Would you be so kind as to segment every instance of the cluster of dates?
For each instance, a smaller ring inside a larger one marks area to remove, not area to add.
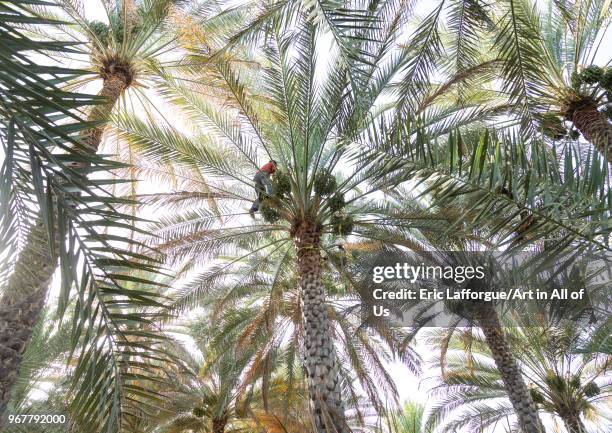
[[[348,236],[353,230],[354,223],[352,217],[344,212],[346,204],[344,196],[338,189],[336,177],[327,170],[322,170],[316,175],[313,186],[315,193],[322,197],[328,197],[327,203],[332,215],[330,219],[330,224],[334,233],[341,236]],[[260,207],[260,212],[262,216],[267,222],[274,223],[281,219],[281,215],[278,210],[282,202],[291,192],[291,181],[288,174],[278,171],[274,176],[272,187],[272,195],[264,199]]]
[[[92,34],[92,40],[95,44],[107,47],[114,41],[118,45],[124,44],[123,43],[126,33],[124,20],[118,15],[110,18],[110,24],[106,24],[100,21],[93,21],[89,23],[89,28]],[[138,33],[140,29],[140,25],[137,22],[129,27],[130,36]]]

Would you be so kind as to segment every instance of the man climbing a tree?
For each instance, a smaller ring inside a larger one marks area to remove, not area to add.
[[[255,184],[254,186],[257,194],[257,197],[249,211],[250,217],[255,218],[255,212],[257,212],[262,201],[266,195],[272,195],[272,184],[270,178],[276,172],[277,164],[275,160],[271,160],[260,168],[253,179]]]

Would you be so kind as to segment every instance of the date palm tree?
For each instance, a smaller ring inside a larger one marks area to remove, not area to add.
[[[485,98],[480,101],[490,106],[492,111],[506,116],[493,121],[497,128],[519,124],[527,138],[541,133],[558,144],[582,135],[605,160],[612,163],[612,157],[608,148],[612,126],[610,115],[612,72],[609,59],[605,57],[606,37],[611,18],[609,5],[605,0],[566,2],[553,1],[507,0],[490,3],[476,1],[442,0],[432,3],[427,15],[411,35],[405,47],[406,55],[405,69],[400,81],[398,107],[405,117],[416,118],[421,101],[436,95],[426,91],[428,83],[439,81],[440,77],[471,75],[457,89],[455,104],[469,104],[471,99],[464,94],[467,88],[478,89]]]
[[[504,1],[495,3],[492,9],[492,15],[500,17],[492,30],[495,50],[501,63],[502,88],[509,96],[513,109],[525,130],[532,133],[538,130],[557,141],[564,137],[573,126],[608,162],[612,163],[612,152],[609,145],[612,140],[612,122],[606,111],[612,101],[612,70],[609,66],[610,59],[601,58],[602,50],[605,45],[606,33],[611,22],[612,15],[607,1],[579,1],[570,3],[553,1],[538,3],[530,1]]]
[[[32,251],[25,264],[13,267],[11,259],[21,239],[23,225],[32,214],[27,202],[32,199],[29,173],[20,172],[22,176],[14,179],[14,175],[24,163],[18,150],[20,146],[39,148],[50,143],[65,147],[75,141],[68,131],[58,126],[52,118],[56,116],[73,122],[73,128],[79,130],[78,118],[71,112],[94,102],[90,97],[63,92],[57,85],[66,80],[61,69],[47,64],[37,64],[26,55],[30,52],[42,53],[45,49],[58,52],[69,49],[66,45],[50,43],[31,39],[22,31],[11,27],[14,22],[28,23],[32,26],[49,24],[45,20],[30,13],[28,2],[8,2],[3,3],[4,12],[0,17],[0,43],[2,71],[0,78],[0,137],[3,147],[2,185],[0,199],[2,209],[0,237],[3,259],[0,274],[2,278],[0,310],[0,400],[0,425],[3,419],[12,387],[18,376],[20,362],[42,306],[38,299],[32,299],[36,294],[36,281],[32,284],[28,272],[37,259],[46,259],[46,252]],[[18,284],[5,284],[13,269],[22,277]],[[43,223],[32,230],[31,236],[40,233],[47,235]],[[20,196],[14,192],[15,184],[28,192]],[[44,74],[57,74],[58,78],[55,83]],[[31,154],[32,161],[36,163],[36,156]],[[19,296],[15,291],[24,287]],[[73,71],[63,70],[64,74]]]
[[[609,215],[608,199],[610,190],[604,186],[597,192],[574,180],[575,166],[567,160],[564,173],[560,172],[557,156],[547,156],[546,144],[533,140],[531,144],[532,156],[524,157],[525,142],[519,137],[502,135],[498,137],[489,133],[455,132],[443,140],[430,139],[427,134],[407,128],[405,132],[395,130],[389,133],[397,135],[395,146],[388,143],[378,151],[385,167],[395,165],[395,174],[385,173],[387,178],[395,176],[397,185],[408,180],[422,182],[424,193],[432,193],[432,207],[455,213],[446,235],[452,238],[457,232],[472,234],[482,245],[476,249],[501,247],[514,252],[525,248],[538,249],[541,257],[565,257],[569,245],[574,252],[593,246],[602,253],[610,250],[598,216]],[[535,404],[521,375],[520,369],[506,340],[503,327],[493,308],[483,308],[475,321],[485,334],[489,349],[494,353],[498,369],[502,375],[506,391],[520,420],[519,424],[523,431],[538,432],[541,425]],[[587,168],[593,180],[603,186],[607,178],[604,161],[604,171],[598,162],[592,170]],[[406,194],[404,189],[399,189],[396,195],[397,201]],[[536,220],[531,224],[525,224],[525,215]],[[565,221],[559,220],[559,212],[567,214]],[[505,187],[513,192],[508,194],[502,193]]]
[[[215,333],[211,326],[209,318],[204,317],[197,319],[188,325],[186,335],[193,337],[194,343],[188,351],[174,343],[173,353],[181,360],[182,366],[171,371],[170,390],[165,392],[166,400],[161,410],[161,415],[151,430],[166,433],[195,432],[207,432],[212,431],[216,433],[269,431],[311,431],[307,414],[308,398],[306,385],[303,377],[296,380],[295,387],[287,394],[287,388],[291,386],[284,381],[282,376],[273,373],[268,381],[269,389],[262,392],[261,385],[245,382],[245,375],[252,350],[240,350],[235,346],[219,350],[211,345]],[[176,329],[181,333],[182,326]]]
[[[386,224],[381,220],[393,212],[375,197],[380,188],[369,185],[365,169],[370,163],[359,156],[363,141],[367,140],[371,114],[376,115],[376,97],[386,90],[384,83],[395,70],[378,77],[373,62],[346,63],[341,55],[329,64],[322,77],[313,78],[318,64],[316,47],[322,29],[312,24],[307,13],[298,13],[291,31],[275,21],[264,26],[268,36],[262,50],[262,75],[251,80],[232,63],[213,56],[219,79],[227,84],[220,96],[228,109],[222,114],[190,88],[170,78],[165,93],[169,100],[184,108],[188,118],[201,128],[192,136],[184,135],[170,125],[154,124],[127,117],[118,118],[117,127],[120,135],[151,160],[173,163],[178,167],[194,167],[211,179],[210,190],[218,196],[220,215],[201,202],[203,190],[170,197],[175,204],[183,203],[188,209],[180,224],[159,230],[166,249],[178,248],[171,256],[176,262],[185,259],[193,266],[240,247],[248,258],[264,248],[290,247],[289,266],[295,267],[300,289],[300,324],[303,343],[301,349],[317,432],[348,432],[344,389],[335,339],[336,327],[330,316],[325,279],[324,246],[350,236],[379,239]],[[352,50],[369,50],[371,58],[383,58],[390,49],[394,26],[377,27],[369,17],[383,11],[364,12]],[[251,179],[260,165],[270,159],[278,160],[275,194],[263,201],[260,219],[249,221],[246,211],[253,197]],[[401,227],[405,220],[391,217],[394,226]],[[360,86],[351,87],[354,79],[360,79]],[[377,37],[382,43],[371,42]]]
[[[581,354],[576,352],[580,340],[592,332],[567,321],[553,325],[542,322],[541,317],[528,323],[513,323],[507,332],[511,348],[527,381],[530,392],[540,412],[560,419],[569,433],[584,433],[588,431],[583,420],[605,424],[609,423],[609,417],[606,413],[605,402],[612,392],[612,384],[609,372],[611,358],[606,354]],[[499,373],[482,336],[473,334],[467,339],[460,331],[448,341],[444,332],[431,333],[429,341],[447,346],[449,350],[444,359],[437,359],[444,364],[441,383],[431,391],[441,397],[429,414],[428,425],[442,423],[445,430],[451,431],[464,425],[474,429],[492,425],[512,415],[512,407],[507,401]],[[469,347],[464,343],[469,340]]]
[[[164,50],[163,39],[156,35],[173,2],[161,0],[135,5],[131,2],[116,2],[108,11],[111,24],[106,27],[100,22],[89,22],[83,17],[84,5],[73,2],[62,2],[63,11],[76,26],[76,30],[87,37],[87,53],[81,53],[89,56],[94,76],[81,76],[77,82],[102,79],[102,88],[99,93],[101,102],[92,108],[87,119],[90,125],[95,125],[86,130],[81,138],[82,145],[76,148],[77,152],[84,155],[95,155],[100,145],[106,123],[119,99],[136,81],[146,76],[146,65]],[[35,322],[39,311],[43,305],[51,279],[57,267],[57,256],[52,253],[58,249],[59,236],[50,244],[45,222],[54,220],[42,215],[36,215],[34,223],[14,265],[12,275],[7,279],[2,304],[12,305],[15,295],[27,303],[14,310],[28,316],[27,320]],[[90,162],[86,160],[81,162],[75,161],[70,162],[69,166],[75,169],[85,169]],[[54,9],[49,14],[61,17]],[[135,6],[135,10],[129,9],[129,5]],[[73,87],[75,83],[67,83]]]
[[[135,327],[143,308],[160,305],[151,286],[149,295],[137,295],[139,312],[133,309],[134,293],[125,287],[130,268],[153,273],[157,270],[142,254],[132,262],[131,240],[113,237],[107,230],[120,230],[134,218],[116,210],[117,199],[104,188],[114,181],[108,178],[108,171],[122,166],[107,158],[94,155],[91,150],[100,143],[101,129],[79,117],[86,106],[92,106],[92,116],[101,121],[108,111],[107,96],[113,99],[124,73],[110,73],[102,98],[65,91],[65,86],[84,76],[84,71],[45,64],[49,51],[59,56],[79,54],[72,45],[41,36],[47,27],[64,24],[44,17],[58,9],[41,12],[39,2],[3,2],[1,35],[2,67],[2,141],[4,145],[0,201],[2,205],[2,277],[0,309],[1,376],[0,383],[0,423],[4,422],[4,414],[28,344],[46,299],[49,281],[59,260],[62,272],[61,288],[58,300],[58,313],[62,316],[69,307],[73,287],[79,293],[72,324],[70,358],[78,374],[72,376],[70,398],[74,417],[83,423],[82,431],[119,430],[122,420],[122,407],[128,401],[134,401],[136,389],[130,379],[124,376],[134,364],[151,355],[145,352],[135,355],[158,337]],[[88,174],[100,172],[107,174],[90,178]],[[113,296],[120,296],[123,300],[117,303]],[[131,340],[136,334],[141,341]]]

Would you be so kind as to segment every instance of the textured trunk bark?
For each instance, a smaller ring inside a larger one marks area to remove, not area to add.
[[[317,225],[309,221],[305,221],[298,226],[294,235],[297,252],[298,270],[300,279],[301,297],[303,305],[304,347],[305,366],[308,377],[309,392],[316,429],[318,433],[348,433],[349,429],[346,421],[342,399],[341,385],[339,379],[339,367],[336,361],[336,355],[328,315],[325,290],[322,281],[321,258],[319,248],[320,234]]]
[[[500,373],[506,391],[518,418],[519,425],[523,433],[545,433],[535,404],[523,379],[515,359],[507,342],[495,309],[489,305],[484,305],[476,311],[476,319],[483,332],[488,347],[492,353],[496,366]]]
[[[216,418],[212,420],[212,433],[224,433],[228,420],[227,416],[226,416],[222,418]]]
[[[92,109],[88,118],[89,121],[107,121],[109,118],[115,105],[120,97],[129,86],[132,79],[127,68],[118,66],[110,66],[105,74],[103,86],[98,96],[106,97],[106,103],[95,105]],[[89,130],[83,140],[92,152],[97,152],[106,126],[103,124],[100,126]]]
[[[571,414],[567,413],[568,414],[561,414],[561,417],[569,433],[585,433],[587,432],[586,428],[582,422],[579,415],[575,414]]]
[[[27,240],[26,248],[21,252],[10,280],[0,301],[0,426],[2,426],[4,414],[10,399],[10,392],[17,379],[23,355],[44,304],[48,287],[54,270],[56,266],[56,260],[51,256],[48,239],[48,233],[41,219],[32,229]]]
[[[598,111],[596,102],[590,98],[586,98],[570,103],[567,112],[566,117],[573,122],[576,128],[580,131],[584,138],[594,145],[603,156],[607,153],[608,162],[612,164],[612,124],[604,113]]]
[[[51,248],[43,218],[39,215],[35,222],[27,239],[25,246],[18,256],[13,274],[11,276],[0,300],[0,428],[3,424],[4,414],[10,399],[10,392],[18,376],[23,354],[29,341],[34,327],[45,302],[49,285],[57,265],[57,259],[51,255]],[[107,103],[94,106],[88,117],[89,121],[106,121],[118,99],[129,84],[129,76],[123,73],[117,73],[106,76],[100,95],[107,98]],[[105,127],[101,126],[87,131],[83,141],[93,154],[98,150]],[[60,239],[55,239],[55,251],[59,248]]]

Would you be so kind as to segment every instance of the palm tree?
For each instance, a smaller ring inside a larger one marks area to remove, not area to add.
[[[50,143],[63,147],[76,142],[68,130],[60,127],[55,121],[56,117],[75,122],[70,126],[77,131],[82,130],[73,111],[92,103],[92,98],[60,91],[59,85],[66,81],[65,74],[72,71],[48,65],[38,64],[26,55],[32,52],[42,53],[46,49],[60,53],[69,48],[63,44],[54,44],[29,38],[25,32],[12,28],[13,22],[24,22],[33,26],[50,24],[43,19],[30,13],[28,5],[21,2],[8,1],[3,3],[4,12],[0,18],[0,48],[2,52],[0,82],[0,138],[3,146],[2,187],[0,191],[0,202],[2,209],[0,237],[3,259],[0,273],[3,283],[13,271],[12,257],[22,239],[23,223],[29,221],[31,210],[28,206],[33,189],[39,194],[38,182],[32,189],[30,173],[22,169],[25,165],[19,149],[25,147],[39,150]],[[1,424],[10,396],[10,392],[17,378],[23,353],[37,320],[38,313],[42,307],[41,303],[31,297],[36,294],[37,281],[30,279],[29,270],[39,259],[47,259],[47,252],[32,251],[25,263],[14,268],[22,279],[6,287],[2,286],[2,300],[0,304],[0,395],[0,420]],[[46,235],[45,227],[41,224],[31,232],[30,236]],[[28,191],[21,195],[15,191],[15,184]],[[12,289],[22,289],[20,297]],[[57,76],[52,81],[47,74]],[[36,162],[36,157],[33,153],[31,161]]]
[[[611,17],[604,2],[577,2],[569,6],[556,2],[538,3],[537,8],[530,1],[502,1],[491,4],[459,0],[433,2],[428,14],[408,37],[398,61],[401,66],[394,89],[398,90],[394,121],[381,122],[380,129],[396,135],[396,146],[380,148],[378,156],[389,164],[397,164],[397,180],[419,179],[435,197],[433,206],[458,206],[458,224],[469,224],[474,230],[492,222],[492,234],[501,247],[510,245],[517,250],[545,244],[548,253],[562,252],[569,242],[578,240],[584,244],[595,238],[599,249],[608,249],[598,219],[610,215],[610,173],[605,158],[598,158],[596,149],[585,150],[582,142],[561,123],[561,117],[573,117],[558,107],[569,107],[579,98],[591,98],[601,107],[610,93],[605,91],[606,79],[612,72],[609,68],[590,68],[585,79],[570,73],[593,62],[601,47]],[[598,130],[586,135],[603,137],[608,129],[599,121],[605,113],[586,115],[594,121],[587,126]],[[499,131],[493,139],[482,135],[480,144],[474,136],[487,127]],[[552,209],[562,210],[571,223],[563,224]],[[515,138],[517,118],[526,134]],[[547,138],[556,128],[557,135],[553,144]],[[571,89],[570,82],[579,84]]]
[[[597,233],[603,234],[599,216],[609,215],[608,198],[611,192],[605,185],[607,177],[597,162],[592,169],[579,167],[598,185],[597,192],[576,179],[573,174],[578,170],[569,156],[565,159],[565,169],[561,173],[556,156],[549,156],[544,144],[535,139],[531,141],[531,155],[525,155],[525,142],[519,137],[502,135],[498,137],[487,132],[477,135],[469,131],[454,131],[447,139],[437,141],[421,131],[406,129],[406,131],[396,130],[389,133],[397,135],[395,146],[379,148],[380,165],[395,165],[397,184],[410,179],[423,183],[425,193],[433,192],[433,207],[456,212],[447,232],[450,237],[457,231],[474,234],[489,248],[502,247],[514,252],[535,246],[540,250],[539,260],[545,257],[565,257],[568,247],[575,252],[590,246],[601,252],[609,251],[605,235],[600,238]],[[500,370],[505,376],[506,389],[518,414],[522,415],[521,426],[526,432],[539,426],[537,411],[504,336],[503,329],[494,310],[481,308],[477,321],[485,333]],[[524,213],[537,217],[536,222],[524,228]],[[566,156],[575,154],[570,144]],[[565,221],[559,220],[559,212],[566,214]],[[509,194],[501,193],[508,188]]]
[[[571,203],[584,195],[591,209],[599,208],[604,215],[609,211],[597,203],[597,195],[592,199],[593,193],[577,185],[568,188],[562,187],[550,203],[543,199],[537,208],[538,224],[531,224],[525,231],[529,233],[527,241],[523,237],[522,229],[526,208],[517,193],[509,194],[509,199],[498,193],[510,178],[519,192],[523,173],[529,173],[532,182],[534,171],[527,165],[501,163],[507,157],[517,161],[514,155],[523,145],[506,139],[489,150],[488,138],[486,134],[470,144],[469,135],[451,137],[442,145],[426,145],[427,137],[418,138],[414,144],[407,145],[409,134],[405,140],[397,142],[397,157],[387,158],[386,165],[395,159],[397,164],[397,176],[401,179],[423,179],[427,191],[434,191],[434,206],[449,209],[458,205],[455,217],[448,234],[455,235],[454,230],[473,230],[492,247],[509,243],[514,251],[542,240],[542,233],[553,239],[557,236],[579,249],[593,243],[585,238],[579,243],[580,231],[569,231],[569,227],[598,231],[599,224],[595,220],[589,229],[589,223],[580,222],[581,216],[566,227],[546,210],[550,206],[558,209],[558,201],[563,195],[568,194],[567,209],[573,214],[575,207]],[[495,310],[491,308],[479,308],[477,316],[473,317],[485,336],[488,347],[493,354],[502,378],[505,391],[509,396],[524,431],[537,431],[540,424],[536,409],[508,344]],[[551,180],[559,176],[553,175],[533,190],[543,194],[556,188]],[[542,256],[561,255],[565,249],[558,244],[552,248],[548,247]],[[480,166],[463,167],[461,160],[474,162],[479,154],[482,162]],[[606,246],[602,244],[600,249],[605,250]],[[610,193],[604,191],[604,198]],[[400,149],[407,157],[401,156]],[[403,195],[398,191],[397,198]]]
[[[179,167],[198,167],[198,171],[212,179],[209,189],[218,196],[220,213],[204,208],[188,211],[191,220],[157,233],[166,238],[168,248],[173,244],[183,246],[173,259],[179,260],[197,252],[191,261],[198,263],[247,244],[246,255],[254,254],[258,250],[288,244],[292,247],[292,262],[299,278],[303,343],[302,351],[317,432],[348,431],[338,357],[325,283],[323,255],[324,245],[339,242],[351,233],[364,239],[379,235],[377,221],[391,212],[384,204],[371,197],[380,189],[369,187],[365,169],[369,162],[357,158],[375,107],[376,96],[386,89],[381,83],[388,78],[374,75],[376,66],[369,63],[359,64],[360,87],[350,87],[353,77],[346,69],[356,67],[355,62],[348,64],[340,57],[332,63],[326,76],[315,83],[313,75],[317,63],[315,47],[320,30],[310,22],[307,14],[298,14],[292,31],[283,31],[283,23],[274,22],[266,27],[268,38],[262,52],[264,66],[261,78],[266,92],[259,98],[259,81],[251,88],[244,72],[239,77],[233,64],[215,56],[219,80],[225,82],[226,90],[221,96],[229,109],[222,115],[211,109],[211,104],[186,87],[169,79],[166,93],[171,101],[183,105],[190,119],[206,127],[192,136],[183,135],[169,125],[154,125],[125,117],[119,119],[117,126],[122,136],[151,160],[172,162]],[[262,204],[262,220],[246,223],[238,206],[247,206],[251,199],[250,180],[262,160],[277,159],[281,172],[276,177],[276,193]],[[371,58],[381,58],[389,45],[369,43],[381,29],[371,24],[354,30],[361,35],[352,50],[371,50]],[[194,192],[183,196],[187,203],[197,198]],[[270,233],[278,233],[278,237],[259,244]],[[217,224],[218,218],[224,219],[224,225]],[[401,227],[402,220],[392,220]]]
[[[594,421],[599,417],[604,424],[609,422],[604,403],[612,392],[609,370],[611,359],[606,355],[588,355],[576,353],[577,345],[583,336],[591,332],[568,322],[551,325],[540,317],[527,323],[523,319],[507,330],[510,345],[520,368],[527,379],[529,390],[540,412],[560,418],[569,433],[583,433],[587,431],[582,419]],[[437,332],[430,336],[430,342],[442,343],[450,349],[443,360],[437,359],[443,363],[442,382],[432,390],[435,395],[445,396],[434,405],[434,409],[429,415],[428,424],[443,422],[445,418],[453,418],[444,425],[446,430],[453,430],[463,425],[467,425],[474,429],[495,424],[512,414],[512,407],[508,404],[501,378],[485,342],[480,335],[469,335],[469,347],[465,346],[466,339],[461,331],[449,340],[445,332]],[[478,423],[472,417],[478,413]]]
[[[506,114],[505,118],[492,119],[496,129],[520,123],[526,138],[542,133],[557,144],[568,139],[577,139],[581,134],[608,162],[612,161],[608,147],[612,125],[609,115],[612,75],[609,60],[601,57],[610,20],[609,5],[604,0],[567,3],[552,1],[543,2],[506,0],[492,3],[458,0],[444,0],[431,4],[430,12],[411,35],[405,46],[405,68],[399,87],[398,109],[408,118],[418,118],[420,102],[436,95],[426,90],[441,77],[464,77],[461,83],[455,83],[456,91],[455,105],[470,104],[475,91],[468,95],[469,89],[479,89],[481,103],[489,105],[491,113]],[[440,90],[454,81],[448,78],[439,85]]]
[[[98,22],[89,23],[82,15],[85,7],[73,2],[63,2],[64,11],[77,26],[77,30],[85,34],[89,41],[87,45],[91,68],[95,78],[102,79],[102,88],[99,93],[101,103],[94,106],[90,111],[87,122],[98,125],[88,129],[81,138],[83,145],[76,148],[79,153],[86,155],[95,154],[100,146],[106,123],[119,99],[135,82],[145,76],[147,63],[152,62],[162,49],[162,39],[155,34],[166,16],[173,2],[160,0],[146,3],[138,11],[137,15],[126,16],[125,12],[130,2],[118,2],[108,11],[111,26],[105,28],[103,24]],[[55,244],[50,245],[43,215],[38,215],[33,225],[28,238],[15,264],[13,274],[7,282],[4,301],[9,302],[16,292],[23,299],[28,299],[29,305],[15,311],[30,311],[34,322],[38,311],[43,305],[51,278],[56,269],[57,259],[51,252],[58,248],[59,238],[55,239]],[[75,169],[87,167],[91,163],[74,161],[67,165]],[[91,81],[92,77],[84,77],[83,82]]]
[[[426,408],[422,405],[410,402],[406,402],[400,410],[395,413],[390,414],[387,421],[389,433],[420,433],[425,431],[429,432],[434,430],[432,429],[423,429],[423,416]]]
[[[504,1],[495,3],[492,13],[500,18],[492,30],[495,50],[501,62],[502,89],[508,93],[513,109],[526,129],[533,133],[537,128],[556,141],[568,134],[567,122],[574,127],[593,145],[608,162],[612,163],[612,152],[609,147],[612,139],[612,122],[604,110],[612,101],[612,69],[608,67],[609,59],[598,59],[612,15],[606,1],[580,1],[569,4],[553,1],[537,4],[530,1]],[[598,67],[594,61],[603,62]]]
[[[146,77],[147,68],[164,49],[164,40],[156,34],[174,2],[158,0],[135,5],[131,2],[117,2],[109,11],[110,28],[98,23],[89,23],[82,15],[84,6],[74,2],[63,2],[64,14],[68,15],[78,30],[86,35],[89,41],[87,46],[94,77],[102,79],[102,88],[87,120],[78,130],[72,126],[72,131],[83,132],[78,142],[74,137],[68,145],[55,142],[50,142],[63,150],[76,155],[63,162],[52,161],[58,166],[63,168],[63,173],[55,173],[55,179],[63,184],[56,187],[67,189],[76,183],[79,189],[97,190],[94,199],[99,201],[101,181],[94,181],[92,186],[84,177],[90,171],[112,168],[112,164],[95,158],[108,119],[119,98],[138,80]],[[10,325],[2,326],[2,341],[18,340],[6,345],[14,355],[11,370],[2,375],[6,380],[1,389],[0,414],[4,412],[13,382],[19,369],[21,353],[27,346],[30,334],[37,321],[46,299],[48,288],[59,258],[70,255],[60,253],[66,230],[70,231],[69,225],[61,226],[61,216],[53,209],[60,206],[56,191],[52,192],[52,182],[50,178],[44,191],[45,172],[34,178],[40,211],[30,219],[35,222],[28,228],[22,230],[28,235],[20,238],[19,253],[11,267],[11,274],[7,275],[0,303],[6,308]],[[39,41],[24,39],[28,43],[40,46],[39,50],[54,49],[61,55],[73,55],[76,51],[67,43],[54,45],[50,37],[47,42],[41,37]],[[41,17],[47,15],[54,16],[55,9],[42,11],[36,8],[32,13],[25,5],[24,14],[30,14],[25,22],[50,24]],[[92,80],[81,72],[76,81],[62,80],[64,85],[71,87]],[[69,69],[57,67],[57,73],[50,67],[40,69],[41,73],[69,74]],[[63,266],[65,286],[75,273]],[[60,83],[53,83],[53,89],[67,101],[66,94],[59,89]],[[50,148],[44,151],[42,158],[58,159],[63,157],[50,157]],[[27,29],[36,34],[45,32],[38,26]],[[82,196],[70,198],[82,204],[88,197]],[[54,104],[53,109],[66,111],[71,105],[64,107]],[[134,5],[135,9],[127,13],[128,5]],[[35,162],[39,157],[33,154],[29,157]],[[75,180],[67,178],[78,174],[79,179]],[[19,209],[20,214],[24,214],[23,203]],[[33,64],[30,59],[22,64]],[[67,126],[64,136],[71,131]],[[73,201],[69,206],[76,207]]]
[[[545,107],[560,106],[553,116],[577,119],[582,116],[568,112],[581,105],[575,100],[589,98],[601,106],[604,102],[605,83],[589,78],[573,90],[569,88],[570,74],[582,62],[588,64],[600,45],[594,42],[604,31],[610,19],[603,2],[577,2],[572,13],[556,14],[557,2],[548,9],[549,16],[540,30],[537,14],[526,2],[498,2],[494,5],[485,5],[478,2],[449,1],[438,3],[410,37],[419,44],[406,44],[406,70],[401,80],[397,119],[382,127],[398,136],[392,159],[397,163],[397,181],[416,179],[427,184],[426,191],[434,194],[433,206],[459,206],[458,218],[452,229],[468,225],[479,231],[483,224],[492,224],[493,230],[490,234],[500,246],[510,242],[514,250],[545,243],[548,254],[560,252],[578,237],[583,247],[593,238],[585,233],[601,233],[597,215],[609,215],[609,176],[607,167],[589,153],[585,158],[580,146],[566,140],[559,156],[551,157],[548,143],[540,143],[537,135],[531,134],[524,141],[514,138],[490,141],[485,135],[479,143],[472,140],[473,148],[466,139],[471,126],[463,127],[441,145],[433,141],[438,138],[435,131],[428,136],[412,126],[401,130],[401,125],[417,125],[427,118],[419,111],[419,103],[437,94],[427,90],[434,73],[444,76],[471,72],[471,82],[483,89],[496,77],[500,66],[505,82],[497,99],[486,101],[498,107],[501,114],[510,110],[518,114],[524,126],[542,125]],[[584,115],[594,121],[587,126],[596,130],[583,132],[603,153],[610,124],[601,112]],[[568,218],[573,222],[564,227],[552,208],[568,210]],[[590,217],[583,218],[574,213],[583,196]],[[587,187],[575,178],[583,171],[597,186]],[[383,147],[378,154],[390,164],[389,147]],[[530,192],[522,191],[535,178],[542,182]],[[573,28],[569,40],[558,36],[568,27]],[[459,99],[447,103],[460,106],[465,99],[458,88]],[[605,238],[596,237],[600,249],[608,249]],[[505,91],[511,94],[510,104],[498,98]],[[609,72],[591,68],[603,77]],[[586,127],[586,122],[577,121],[576,127]],[[447,32],[442,36],[442,23],[446,24]],[[542,73],[542,67],[551,68],[548,73]],[[503,128],[504,124],[498,121],[493,124]],[[491,340],[501,341],[491,333]],[[576,57],[570,50],[576,47]],[[478,70],[479,65],[489,66]]]
[[[208,204],[208,194],[194,193],[177,196],[172,195],[157,197],[154,202],[160,210],[168,206],[179,206],[180,211],[165,217],[151,228],[159,243],[156,247],[172,263],[182,263],[182,269],[196,266],[195,273],[179,291],[168,293],[174,300],[173,309],[180,312],[197,307],[204,307],[210,316],[208,320],[217,326],[195,335],[209,335],[212,339],[209,347],[220,352],[236,347],[250,351],[244,375],[251,381],[262,380],[261,392],[265,400],[278,392],[271,389],[273,372],[288,385],[283,396],[289,402],[301,375],[302,365],[299,354],[303,352],[304,331],[299,277],[294,267],[295,253],[291,240],[284,235],[264,233],[243,247],[244,237],[220,258],[211,258],[210,269],[201,272],[197,264],[216,254],[210,247],[210,239],[201,239],[202,224],[216,214],[200,211],[193,213],[192,208],[205,209]],[[385,401],[381,396],[397,396],[397,389],[384,364],[399,356],[414,372],[418,371],[418,356],[406,345],[407,333],[393,327],[383,318],[372,318],[364,324],[362,303],[359,294],[351,289],[352,283],[347,275],[348,257],[369,250],[372,245],[359,243],[338,245],[335,237],[326,237],[320,248],[324,251],[323,273],[329,314],[337,356],[345,403],[355,415],[356,422],[363,424],[365,416],[363,411],[373,407],[377,413],[385,413]],[[361,398],[358,386],[366,392],[366,398]],[[217,247],[225,250],[227,244],[221,244]],[[220,236],[226,232],[218,230]]]
[[[515,412],[518,418],[521,429],[526,433],[544,433],[544,427],[538,414],[532,397],[528,392],[519,366],[508,343],[505,329],[501,324],[496,309],[489,303],[485,305],[481,306],[475,316],[475,320],[484,334],[487,346],[491,351],[497,369],[503,382],[505,390],[511,401]]]
[[[294,388],[290,393],[285,392],[288,385],[282,378],[272,374],[268,384],[270,388],[263,393],[261,386],[256,386],[245,382],[244,373],[248,364],[250,352],[233,348],[220,351],[210,345],[213,333],[208,319],[200,319],[189,326],[189,334],[193,337],[199,352],[195,355],[192,347],[189,352],[176,346],[173,351],[181,360],[184,365],[172,373],[171,390],[165,393],[167,401],[163,406],[159,432],[168,433],[191,432],[255,432],[264,429],[272,431],[309,431],[308,418],[302,415],[308,404],[307,391],[303,377],[298,381],[300,385]]]

